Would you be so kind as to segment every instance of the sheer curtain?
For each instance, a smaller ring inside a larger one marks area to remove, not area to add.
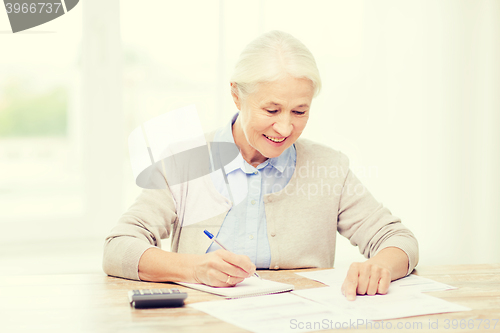
[[[0,212],[0,244],[22,244],[37,239],[57,239],[74,236],[82,229],[78,229],[84,210],[82,169],[79,162],[78,143],[74,140],[78,84],[78,62],[81,49],[82,23],[81,11],[77,7],[72,11],[39,27],[15,34],[11,33],[8,17],[5,10],[0,10]]]

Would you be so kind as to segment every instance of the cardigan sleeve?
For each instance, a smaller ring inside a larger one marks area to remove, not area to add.
[[[411,273],[418,262],[418,243],[413,233],[403,225],[398,217],[392,215],[390,211],[376,200],[349,168],[349,162],[347,157],[343,154],[341,154],[340,160],[343,170],[347,170],[340,199],[337,226],[339,233],[349,239],[352,245],[358,246],[360,253],[367,258],[371,258],[381,250],[388,247],[396,247],[401,249],[407,254],[409,261],[409,265],[407,275]]]
[[[167,189],[144,189],[129,209],[122,215],[117,224],[105,240],[103,260],[103,269],[106,274],[130,279],[139,280],[138,269],[139,261],[143,253],[148,249],[156,246],[161,248],[161,238],[169,238],[171,229],[177,218],[174,201],[171,193],[167,186]]]

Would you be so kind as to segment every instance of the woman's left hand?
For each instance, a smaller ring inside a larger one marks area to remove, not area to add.
[[[408,257],[405,252],[398,248],[394,247],[388,247],[380,251],[377,255],[362,263],[358,262],[351,264],[341,290],[348,300],[355,300],[356,294],[361,295],[387,294],[391,281],[406,276],[408,268]]]

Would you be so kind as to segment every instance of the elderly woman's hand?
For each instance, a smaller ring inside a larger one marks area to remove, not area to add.
[[[217,287],[222,287],[233,286],[241,282],[255,273],[256,267],[251,261],[248,256],[235,254],[231,252],[222,249],[207,254],[201,255],[199,261],[195,264],[193,273],[195,282]]]
[[[356,294],[364,295],[387,294],[391,281],[406,276],[408,268],[408,257],[405,252],[398,248],[393,247],[389,247],[380,251],[377,255],[362,263],[356,262],[351,264],[341,290],[348,300],[355,300]]]
[[[342,292],[348,300],[355,300],[356,294],[362,295],[369,294],[367,295],[383,294],[387,293],[391,280],[391,273],[389,269],[380,265],[380,264],[373,263],[369,260],[362,263],[356,262],[351,265],[348,271],[347,276],[342,286]]]

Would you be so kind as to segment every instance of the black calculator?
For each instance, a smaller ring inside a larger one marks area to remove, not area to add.
[[[166,288],[162,289],[152,289],[132,290],[128,292],[129,300],[132,307],[139,308],[147,308],[170,307],[179,307],[184,305],[184,301],[187,297],[187,293],[178,291],[180,290],[176,288],[169,289]]]

